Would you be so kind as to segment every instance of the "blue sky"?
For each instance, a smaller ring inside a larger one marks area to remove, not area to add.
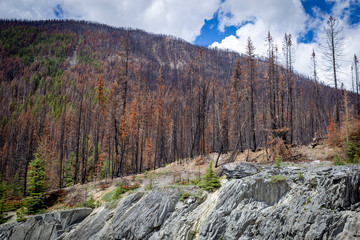
[[[205,19],[199,35],[195,38],[194,44],[202,46],[208,46],[215,42],[219,42],[226,37],[230,35],[236,35],[236,30],[239,29],[248,22],[243,22],[239,25],[226,26],[222,32],[219,28],[219,10],[217,10],[211,19]],[[324,18],[327,14],[332,14],[332,10],[336,3],[336,1],[316,0],[301,0],[301,4],[305,13],[311,18],[318,19]],[[339,18],[345,19],[349,25],[355,25],[359,24],[360,20],[360,6],[359,2],[355,1],[349,1],[349,6],[343,7],[343,14],[340,15]],[[309,28],[296,39],[299,43],[310,43],[314,41],[314,31],[318,29]],[[324,15],[320,18],[319,14]]]
[[[233,50],[239,52],[244,52],[247,38],[251,37],[256,48],[255,52],[260,56],[266,54],[265,38],[269,30],[272,35],[275,43],[281,48],[282,40],[285,33],[292,34],[294,42],[295,70],[305,75],[310,75],[310,56],[313,48],[318,54],[319,67],[323,65],[320,50],[323,39],[323,29],[330,14],[339,19],[344,39],[344,49],[342,58],[340,62],[341,68],[340,79],[349,87],[351,61],[354,54],[360,55],[360,7],[360,0],[222,0],[87,0],[0,0],[0,18],[35,19],[81,19],[95,21],[113,26],[137,28],[150,32],[173,35],[200,46]],[[327,76],[326,69],[319,69],[321,80],[331,84],[331,78]]]

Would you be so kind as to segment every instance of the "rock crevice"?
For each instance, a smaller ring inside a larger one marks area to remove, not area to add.
[[[242,164],[231,164],[222,170],[229,178],[222,181],[222,187],[216,192],[207,194],[201,198],[183,202],[179,201],[180,191],[176,188],[155,189],[149,192],[139,192],[120,199],[115,209],[107,209],[104,205],[94,210],[84,208],[40,215],[32,217],[23,223],[8,223],[0,226],[0,239],[155,239],[308,239],[360,239],[360,166],[344,166],[301,169],[301,175],[298,167],[286,167],[279,169],[267,166],[257,166]]]

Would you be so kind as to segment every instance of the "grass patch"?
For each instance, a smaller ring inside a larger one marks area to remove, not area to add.
[[[123,194],[129,191],[134,190],[140,187],[141,186],[137,183],[133,185],[130,186],[124,185],[121,183],[119,183],[117,187],[112,191],[108,193],[105,194],[102,198],[103,201],[107,202],[111,202],[111,201],[119,199],[122,195]]]
[[[184,202],[187,198],[192,197],[198,200],[199,198],[200,200],[204,193],[203,189],[196,187],[195,188],[195,189],[192,187],[189,188],[185,186],[181,187],[181,186],[179,187],[175,187],[173,188],[178,188],[180,192],[180,196],[179,201],[180,201]]]
[[[183,201],[191,196],[193,195],[191,193],[180,189],[180,199],[179,200],[183,202],[185,202]]]
[[[115,209],[117,207],[118,201],[114,200],[113,200],[109,202],[106,202],[105,205],[105,209]]]
[[[270,178],[270,183],[275,184],[280,183],[278,182],[286,181],[286,178],[284,176],[280,175],[275,175]]]

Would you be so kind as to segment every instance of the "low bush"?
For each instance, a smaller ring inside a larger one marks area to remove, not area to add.
[[[336,166],[345,165],[346,165],[346,163],[340,155],[338,152],[335,157],[334,165]]]
[[[284,181],[286,181],[286,178],[284,176],[280,175],[275,175],[270,178],[270,183],[274,184]]]
[[[99,204],[100,203],[96,202],[95,201],[93,194],[90,194],[90,197],[88,198],[89,199],[79,204],[78,206],[81,207],[96,208]]]
[[[276,168],[280,168],[280,164],[283,162],[281,157],[278,155],[275,160],[275,164],[274,167]]]

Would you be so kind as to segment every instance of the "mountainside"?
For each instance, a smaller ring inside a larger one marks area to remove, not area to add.
[[[236,53],[211,49],[202,49],[174,37],[150,34],[140,30],[126,30],[93,23],[70,21],[9,21],[1,20],[0,26],[0,167],[3,180],[18,183],[22,194],[26,194],[28,170],[33,159],[40,159],[45,169],[47,190],[104,178],[116,177],[145,171],[182,159],[214,152],[243,151],[250,148],[255,152],[257,148],[270,147],[274,138],[283,141],[288,145],[309,143],[314,136],[321,138],[327,133],[327,126],[333,114],[334,92],[332,88],[312,82],[279,65],[281,56],[279,52],[274,52],[268,60],[259,60],[251,54],[241,56]],[[350,96],[348,105],[351,111],[354,102]],[[275,153],[267,157],[269,161],[278,157]]]
[[[105,204],[93,210],[86,208],[55,212],[31,217],[24,223],[8,223],[0,226],[0,239],[7,239],[192,239],[353,239],[360,239],[360,169],[358,165],[346,166],[325,166],[324,163],[311,162],[306,165],[302,164],[294,165],[284,165],[279,168],[241,163],[228,164],[223,167],[223,171],[229,179],[223,179],[221,188],[213,193],[205,192],[198,194],[195,186],[188,186],[174,185],[147,191],[140,190],[135,193],[129,194],[111,204]]]

